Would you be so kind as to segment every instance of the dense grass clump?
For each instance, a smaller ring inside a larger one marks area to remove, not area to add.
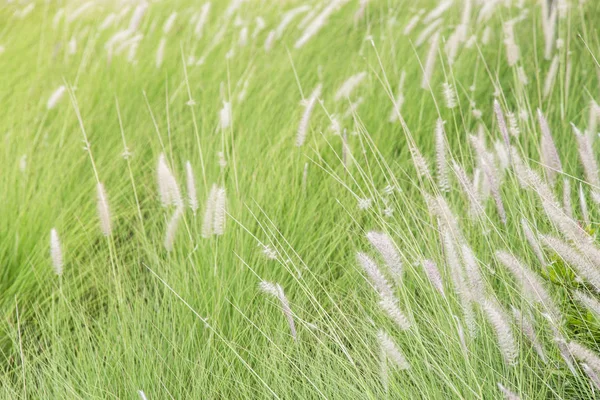
[[[598,168],[599,72],[596,21],[600,21],[600,6],[593,0],[366,0],[90,1],[53,0],[47,1],[5,1],[0,9],[0,312],[0,398],[219,398],[584,399],[600,397],[600,244],[596,228],[600,215],[600,173]]]

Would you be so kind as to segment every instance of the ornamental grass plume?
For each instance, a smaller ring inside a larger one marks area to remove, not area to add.
[[[367,77],[367,73],[364,71],[351,76],[340,86],[340,87],[335,94],[334,99],[336,101],[344,100],[348,98],[354,90],[355,88],[359,86],[362,81]]]
[[[448,164],[446,159],[447,155],[447,149],[446,136],[444,128],[445,122],[441,119],[437,119],[435,130],[436,152],[436,156],[437,178],[440,191],[445,192],[449,191],[450,187],[448,176]]]
[[[66,92],[66,87],[63,85],[61,85],[52,93],[47,102],[47,109],[50,110],[55,108],[56,106],[64,96]]]
[[[175,177],[168,166],[165,156],[161,153],[159,157],[157,169],[157,181],[162,205],[165,207],[172,205],[179,207],[179,206],[183,205],[183,200]]]
[[[304,111],[299,124],[297,132],[296,141],[296,146],[300,147],[304,144],[307,135],[311,117],[312,113],[317,102],[321,94],[322,86],[320,83],[313,91],[308,99],[307,99],[302,102],[304,106]]]
[[[366,236],[371,244],[379,253],[392,274],[395,281],[400,282],[402,277],[402,262],[398,251],[393,241],[389,235],[383,232],[369,231]]]
[[[457,180],[468,200],[470,205],[470,217],[475,218],[481,216],[485,211],[480,199],[479,193],[477,191],[473,183],[469,178],[463,168],[453,159],[452,166],[453,170],[457,178]]]
[[[510,272],[517,281],[521,287],[521,294],[533,302],[541,304],[544,308],[553,318],[557,318],[560,314],[557,307],[541,279],[532,271],[523,264],[523,262],[513,255],[506,251],[496,251],[495,256],[498,261]]]
[[[400,351],[394,342],[385,331],[379,329],[377,336],[381,347],[385,355],[387,360],[392,362],[394,366],[402,370],[410,369],[410,365],[403,354]]]
[[[544,168],[546,176],[550,184],[553,185],[555,181],[557,173],[562,173],[562,166],[555,143],[554,143],[548,123],[541,110],[538,107],[537,112],[538,120],[541,128],[540,153],[541,162]]]
[[[512,307],[513,318],[516,324],[520,327],[522,332],[528,339],[530,341],[533,348],[544,363],[547,363],[547,356],[535,330],[533,321],[530,316],[526,316],[519,310],[514,307]]]
[[[521,221],[521,225],[526,239],[540,263],[541,265],[546,266],[546,260],[536,235],[533,231],[526,219],[522,217]]]
[[[600,356],[596,353],[585,346],[575,341],[570,341],[567,345],[569,351],[575,359],[586,363],[591,369],[597,373],[600,373]]]
[[[194,216],[198,208],[198,202],[197,197],[195,177],[193,171],[192,165],[191,165],[190,161],[186,161],[186,177],[188,200],[189,207],[192,209]]]
[[[56,229],[52,227],[50,234],[50,251],[52,263],[54,270],[57,275],[61,276],[63,272],[63,257],[60,240]]]
[[[294,321],[292,312],[287,297],[286,297],[282,287],[278,284],[273,283],[265,281],[261,281],[259,284],[259,289],[263,292],[270,295],[275,297],[279,300],[284,314],[288,323],[292,337],[295,341],[297,339],[297,335]]]
[[[440,35],[439,31],[432,36],[430,43],[429,51],[428,51],[423,73],[423,77],[421,83],[421,88],[423,89],[430,90],[431,88],[430,82],[434,71],[436,59],[438,52],[439,45]]]
[[[175,210],[168,224],[165,236],[164,244],[165,248],[169,252],[173,250],[174,243],[177,230],[180,220],[183,214],[183,206],[178,206]]]
[[[101,182],[98,182],[97,187],[97,210],[101,228],[102,232],[105,236],[110,236],[112,232],[112,226],[110,208],[109,209],[108,198],[104,186]]]
[[[424,260],[422,263],[423,268],[427,277],[431,283],[434,288],[444,297],[445,297],[442,278],[436,263],[431,260]]]
[[[592,265],[579,251],[560,239],[549,235],[542,235],[541,238],[543,244],[549,249],[553,251],[567,263],[577,271],[581,276],[587,280],[598,289],[600,289],[600,273],[597,268]]]
[[[518,355],[518,348],[508,319],[504,314],[500,306],[491,300],[487,300],[482,305],[488,320],[493,328],[494,329],[500,350],[505,361],[510,366],[516,364]]]

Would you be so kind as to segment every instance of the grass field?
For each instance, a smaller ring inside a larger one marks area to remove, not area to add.
[[[600,216],[600,180],[597,162],[600,85],[599,4],[593,0],[322,0],[102,1],[0,1],[0,398],[13,399],[274,399],[600,399],[600,244],[596,233]]]

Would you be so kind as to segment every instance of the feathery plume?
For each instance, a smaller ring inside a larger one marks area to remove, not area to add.
[[[345,5],[350,0],[333,0],[325,7],[305,29],[301,37],[295,43],[294,47],[298,49],[305,45],[315,34],[319,32],[321,28],[325,25],[330,16],[339,8]]]
[[[214,224],[214,211],[215,211],[218,194],[218,186],[215,184],[213,184],[209,193],[208,199],[206,204],[202,229],[202,237],[207,238],[211,236],[214,232],[213,228]]]
[[[600,186],[600,179],[598,170],[598,166],[593,149],[593,144],[590,135],[585,135],[572,123],[571,125],[577,142],[579,153],[581,163],[583,167],[587,183],[595,187],[592,189],[597,191]]]
[[[592,138],[596,137],[597,131],[597,124],[600,117],[600,107],[593,99],[590,101],[590,105],[588,121],[587,134]]]
[[[587,203],[581,182],[579,185],[579,199],[581,211],[583,219],[584,222],[586,226],[590,226],[591,221],[590,221],[588,208]]]
[[[521,225],[526,239],[539,261],[540,261],[541,265],[546,266],[546,260],[544,256],[543,252],[535,235],[526,219],[522,218],[521,221]]]
[[[508,120],[509,133],[514,137],[518,137],[520,134],[520,129],[518,124],[518,120],[516,114],[513,112],[507,112],[506,116]]]
[[[581,366],[584,371],[596,387],[599,391],[600,389],[600,379],[596,371],[595,371],[587,364],[582,362]]]
[[[578,290],[573,293],[573,297],[591,311],[596,317],[600,319],[600,301],[588,295],[580,290]]]
[[[492,31],[490,26],[485,26],[487,27],[483,30],[481,38],[481,43],[484,45],[490,44],[489,43],[491,39]],[[490,2],[486,4],[491,4],[491,2]]]
[[[518,353],[517,345],[511,329],[510,324],[500,307],[489,300],[488,300],[483,303],[483,309],[487,317],[495,332],[501,352],[505,361],[509,365],[515,365]]]
[[[522,66],[518,66],[517,68],[517,72],[518,78],[520,83],[525,86],[529,84],[529,80],[525,71],[523,67]]]
[[[447,153],[446,136],[445,132],[444,127],[445,122],[439,118],[436,123],[435,133],[436,143],[436,155],[437,173],[438,183],[439,189],[443,192],[448,192],[450,187],[448,177],[448,168],[446,158]]]
[[[450,275],[453,283],[454,289],[459,298],[461,307],[463,311],[468,331],[471,336],[475,336],[477,328],[475,320],[475,315],[473,309],[473,299],[464,269],[460,262],[459,256],[453,239],[449,230],[443,228],[442,233],[442,243],[446,259],[446,263],[450,271]]]
[[[302,178],[302,192],[305,193],[306,193],[307,184],[308,174],[308,162],[306,162],[304,166],[304,168]]]
[[[163,27],[163,32],[164,34],[168,34],[171,30],[174,25],[178,14],[177,12],[172,12],[166,21]]]
[[[569,264],[580,274],[599,290],[600,288],[600,271],[592,265],[575,249],[560,239],[547,235],[542,235],[541,238],[544,245],[558,254],[565,262]]]
[[[225,230],[226,214],[226,205],[227,203],[225,187],[221,187],[217,189],[214,208],[213,227],[213,233],[216,235],[223,235]]]
[[[572,208],[571,197],[571,187],[570,182],[568,178],[564,178],[563,181],[563,207],[565,211],[565,213],[569,218],[573,218]]]
[[[365,253],[359,252],[357,256],[359,263],[367,274],[373,285],[380,294],[391,299],[395,299],[394,293],[392,288],[374,260]]]
[[[424,44],[427,40],[428,39],[432,37],[432,33],[436,32],[442,23],[442,19],[439,19],[426,26],[416,39],[414,42],[415,47],[417,48]]]
[[[559,58],[556,54],[553,59],[547,74],[544,82],[543,93],[543,98],[546,99],[550,94],[554,85],[559,66]]]
[[[220,111],[219,113],[220,121],[220,126],[221,130],[225,130],[229,128],[231,125],[232,115],[231,102],[227,101],[223,101],[223,106]]]
[[[440,34],[438,30],[432,37],[427,55],[421,86],[422,89],[431,90],[430,82],[432,77],[438,52]]]
[[[283,16],[281,21],[275,30],[277,39],[281,38],[286,29],[296,16],[301,14],[309,10],[310,10],[310,6],[306,5],[302,5],[292,9],[286,12]]]
[[[194,29],[194,33],[197,39],[201,39],[204,32],[204,28],[206,24],[211,7],[212,3],[208,2],[201,7],[200,13],[196,22]]]
[[[186,163],[186,175],[187,181],[186,179],[187,184],[188,200],[189,205],[195,215],[198,208],[198,204],[195,179],[191,163],[188,160]]]
[[[514,22],[508,22],[503,25],[504,36],[505,36],[504,42],[506,50],[507,62],[509,67],[514,66],[518,61],[520,57],[520,49],[515,40],[514,33]]]
[[[282,287],[278,284],[270,283],[272,282],[261,281],[259,284],[259,289],[265,293],[271,295],[275,297],[279,300],[281,304],[282,310],[287,320],[293,339],[296,340],[297,336],[295,325],[292,312],[287,297],[286,297]]]
[[[320,83],[313,91],[310,96],[307,100],[303,101],[305,108],[299,124],[296,140],[296,146],[300,147],[304,144],[308,131],[311,115],[320,95],[321,95],[322,86]]]
[[[110,212],[107,195],[103,184],[99,182],[97,185],[97,210],[100,222],[101,230],[105,236],[111,236],[112,228]]]
[[[78,19],[81,15],[83,15],[86,11],[94,6],[94,2],[90,1],[82,4],[82,5],[75,9],[70,13],[69,14],[67,18],[67,22],[71,23]],[[33,4],[35,3],[30,3]]]
[[[267,53],[271,50],[275,41],[276,34],[274,30],[271,30],[268,34],[266,40],[265,38],[264,48]]]
[[[557,11],[552,2],[541,1],[542,9],[541,8],[542,16],[542,28],[544,36],[545,43],[544,52],[544,56],[547,61],[552,57],[552,52],[554,47],[555,41],[557,17]]]
[[[483,214],[484,210],[482,203],[481,205],[480,197],[478,194],[476,189],[464,170],[457,162],[453,160],[452,164],[455,174],[460,185],[467,197],[469,201],[470,207],[470,215],[475,218]]]
[[[550,221],[557,226],[561,233],[574,242],[585,242],[590,240],[589,235],[571,218],[566,215],[557,201],[552,190],[540,177],[537,173],[525,165],[521,159],[517,151],[513,149],[512,154],[516,176],[523,187],[528,187],[535,191],[540,199],[544,210]]]
[[[499,389],[502,393],[505,399],[506,400],[520,400],[520,397],[516,394],[505,387],[502,383],[498,382],[497,385]]]
[[[162,65],[164,60],[164,56],[166,45],[166,38],[162,37],[159,43],[159,45],[157,49],[155,62],[156,68],[160,68]]]
[[[334,98],[335,101],[339,101],[343,99],[347,99],[356,87],[367,77],[367,73],[363,71],[354,75],[350,76],[340,87],[337,91]]]
[[[162,152],[159,157],[157,169],[157,180],[161,202],[164,207],[171,205],[179,206],[183,204],[178,184],[173,174],[167,164],[164,154]]]
[[[544,167],[547,178],[552,186],[555,181],[556,174],[562,172],[562,165],[553,139],[551,133],[548,123],[541,110],[538,107],[537,114],[541,130],[541,139],[540,143],[541,151],[541,162]]]
[[[389,122],[396,122],[399,118],[400,113],[401,115],[401,109],[403,104],[405,100],[403,92],[406,75],[405,71],[402,71],[399,82],[396,96],[394,100],[393,107],[389,118]]]
[[[509,134],[507,127],[506,121],[500,104],[497,100],[494,100],[493,106],[499,129],[501,133],[507,149],[511,148],[510,147],[510,143]]]
[[[435,20],[442,16],[452,5],[454,0],[442,0],[437,7],[432,10],[424,17],[423,22],[426,24],[430,23],[430,22]]]
[[[544,363],[547,363],[547,358],[545,353],[543,347],[538,339],[534,326],[533,322],[530,317],[523,315],[523,313],[514,307],[512,307],[513,316],[515,321],[518,326],[520,326],[521,330],[531,343],[534,349],[540,358]]]
[[[169,252],[173,250],[173,246],[176,234],[180,219],[183,214],[183,206],[177,206],[177,207],[168,224],[165,236],[164,244],[165,248]]]
[[[552,317],[557,317],[559,312],[543,283],[538,277],[517,258],[511,254],[505,251],[498,251],[494,254],[500,262],[516,279],[522,288],[521,293],[532,301],[541,304]]]
[[[369,231],[366,236],[371,244],[379,253],[385,262],[395,280],[400,283],[402,276],[402,262],[400,256],[394,243],[388,234],[381,232]]]
[[[559,350],[561,357],[571,372],[576,376],[577,372],[574,366],[574,360],[572,355],[569,350],[566,342],[564,338],[560,334],[554,325],[551,324],[550,326],[555,336],[554,340]],[[551,323],[555,323],[552,320]]]
[[[55,228],[52,228],[50,234],[50,250],[52,262],[53,267],[57,275],[61,276],[63,272],[63,257],[62,253],[61,246],[58,234]]]
[[[438,218],[438,223],[449,230],[452,236],[460,242],[462,241],[462,235],[458,225],[458,223],[449,206],[442,196],[432,197],[425,193],[425,199],[430,213]]]
[[[429,169],[429,166],[427,161],[417,147],[413,144],[409,144],[409,149],[413,163],[416,169],[417,173],[419,177],[424,179],[431,180],[431,173]]]
[[[379,304],[382,309],[388,316],[391,320],[395,322],[398,328],[402,330],[408,330],[410,327],[410,323],[408,319],[400,309],[397,302],[396,298],[383,294],[380,294],[381,299]]]
[[[128,27],[128,31],[133,32],[137,31],[146,11],[149,5],[145,2],[143,2],[137,6],[134,11],[130,20],[129,26]]]
[[[56,107],[56,106],[64,96],[64,95],[66,91],[66,87],[63,85],[61,85],[52,93],[47,102],[47,109],[50,110]]]
[[[567,345],[569,351],[575,359],[586,363],[593,370],[597,372],[600,371],[600,356],[596,353],[579,343],[572,341]]]
[[[451,83],[446,82],[444,83],[443,84],[443,93],[446,105],[447,108],[452,109],[456,107],[457,105],[457,96],[453,86]]]
[[[486,178],[489,185],[489,189],[491,192],[494,199],[497,210],[503,224],[506,224],[507,220],[506,214],[500,192],[500,180],[493,162],[493,155],[487,151],[482,140],[476,136],[470,134],[469,138],[478,156],[478,162]]]
[[[423,12],[419,12],[411,18],[405,27],[402,33],[406,36],[410,34],[417,25],[421,17],[422,13]]]
[[[473,251],[467,244],[463,244],[461,248],[461,253],[465,269],[466,282],[468,285],[471,298],[479,303],[483,302],[485,299],[485,283]]]
[[[397,347],[393,340],[382,330],[379,330],[377,336],[378,336],[378,340],[382,350],[385,355],[387,360],[391,361],[394,365],[396,367],[402,370],[410,369],[410,365],[404,356]]]
[[[436,290],[444,297],[445,297],[442,278],[438,269],[436,263],[431,260],[424,260],[422,263],[423,268],[429,280]]]
[[[465,357],[465,358],[468,357],[469,352],[467,346],[463,327],[458,316],[454,315],[453,316],[453,317],[456,322],[460,345],[462,350]]]
[[[510,156],[504,144],[501,140],[494,141],[494,146],[496,162],[497,166],[502,174],[510,165]]]

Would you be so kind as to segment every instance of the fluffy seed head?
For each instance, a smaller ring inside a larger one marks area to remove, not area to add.
[[[188,160],[186,163],[186,170],[188,199],[189,205],[195,215],[198,208],[198,202],[197,198],[195,178],[194,176],[193,169],[190,162]]]
[[[47,102],[47,109],[49,110],[55,108],[56,106],[64,96],[64,95],[66,91],[66,87],[63,85],[61,85],[52,93]]]
[[[518,353],[516,342],[511,329],[510,324],[500,307],[491,301],[484,301],[483,308],[488,319],[496,334],[497,340],[505,362],[509,365],[514,365],[517,359]]]
[[[383,353],[386,355],[386,359],[392,362],[394,366],[402,370],[409,369],[410,365],[404,356],[397,347],[393,340],[382,330],[379,330],[377,335],[379,343]]]
[[[386,233],[371,231],[366,234],[367,238],[371,244],[379,253],[394,277],[395,280],[400,281],[402,274],[402,261],[394,243],[390,237]]]
[[[304,144],[307,135],[310,122],[311,115],[320,95],[321,95],[322,86],[320,83],[313,91],[308,99],[304,102],[305,108],[299,124],[296,140],[296,146],[300,147]]]
[[[164,155],[161,153],[159,157],[157,169],[157,179],[162,206],[166,207],[170,205],[181,206],[183,203],[178,185],[174,175],[169,168]]]
[[[99,182],[97,185],[97,210],[100,222],[100,226],[102,231],[105,236],[110,236],[112,231],[112,227],[110,211],[108,202],[108,198],[103,184]]]
[[[57,275],[62,275],[63,271],[63,258],[61,246],[58,234],[55,228],[52,228],[50,234],[50,250],[53,267]]]

